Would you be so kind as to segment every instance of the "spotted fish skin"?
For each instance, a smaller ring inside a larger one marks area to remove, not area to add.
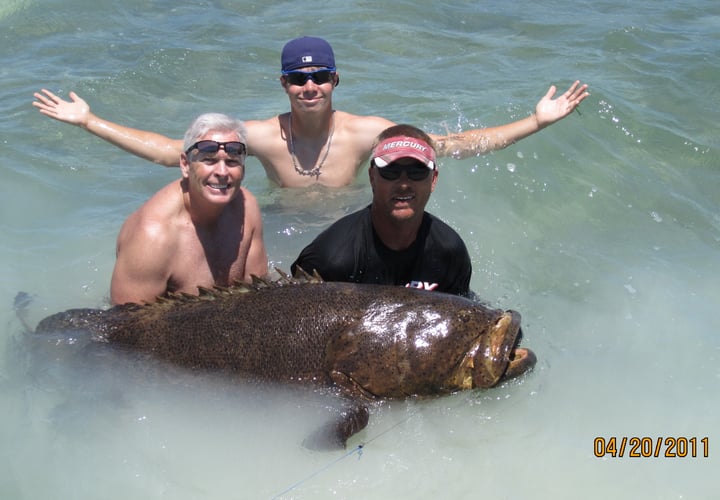
[[[492,387],[509,376],[516,376],[534,367],[536,357],[529,349],[516,348],[521,316],[516,312],[489,308],[460,296],[393,286],[325,282],[315,279],[297,279],[284,276],[276,281],[256,279],[252,285],[239,284],[228,288],[201,289],[199,295],[170,295],[150,304],[125,304],[106,309],[73,309],[47,317],[38,324],[35,333],[88,332],[93,341],[139,351],[192,370],[222,371],[239,377],[334,388],[353,404],[351,411],[332,425],[330,443],[344,447],[348,437],[365,427],[368,419],[367,400],[442,395],[467,389]]]

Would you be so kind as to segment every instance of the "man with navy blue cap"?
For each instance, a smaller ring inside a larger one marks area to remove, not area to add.
[[[332,94],[340,80],[333,51],[329,43],[321,38],[305,36],[289,41],[282,50],[280,82],[289,98],[290,111],[265,120],[245,121],[248,132],[248,154],[256,157],[262,164],[269,179],[282,187],[300,187],[320,184],[330,187],[340,187],[352,184],[369,155],[375,138],[394,123],[382,117],[356,115],[333,109]],[[588,94],[587,86],[575,81],[566,92],[553,100],[556,90],[553,85],[538,103],[533,115],[502,126],[473,130],[445,136],[432,135],[439,156],[469,157],[504,148],[569,115]],[[100,118],[93,114],[86,102],[73,92],[68,93],[71,101],[64,100],[44,89],[36,94],[34,105],[44,114],[58,120],[79,126],[123,149],[146,159],[168,166],[178,166],[182,147],[182,140],[174,140],[156,133],[125,127]]]
[[[283,75],[309,66],[322,67],[335,72],[335,64],[334,53],[329,43],[325,40],[321,38],[306,36],[289,41],[284,47],[281,56],[281,63]]]

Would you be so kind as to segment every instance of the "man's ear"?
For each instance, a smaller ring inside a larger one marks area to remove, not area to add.
[[[375,183],[375,177],[377,173],[373,171],[376,170],[371,164],[368,169],[369,180],[371,187],[371,189],[374,193]]]
[[[186,153],[184,151],[180,156],[180,167],[183,179],[184,178],[188,178],[189,176],[189,169],[190,167],[188,158]]]

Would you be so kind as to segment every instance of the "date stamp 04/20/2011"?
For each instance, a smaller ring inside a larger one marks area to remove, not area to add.
[[[595,457],[630,458],[709,458],[709,437],[643,437],[635,436],[629,437],[625,436],[621,437],[616,436],[602,437],[594,437],[593,448]]]

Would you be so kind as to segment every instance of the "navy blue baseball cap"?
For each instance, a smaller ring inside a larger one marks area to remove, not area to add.
[[[335,71],[335,63],[333,50],[328,42],[321,38],[305,36],[288,41],[282,51],[281,60],[282,72],[287,72],[310,66],[319,67],[324,67]]]

